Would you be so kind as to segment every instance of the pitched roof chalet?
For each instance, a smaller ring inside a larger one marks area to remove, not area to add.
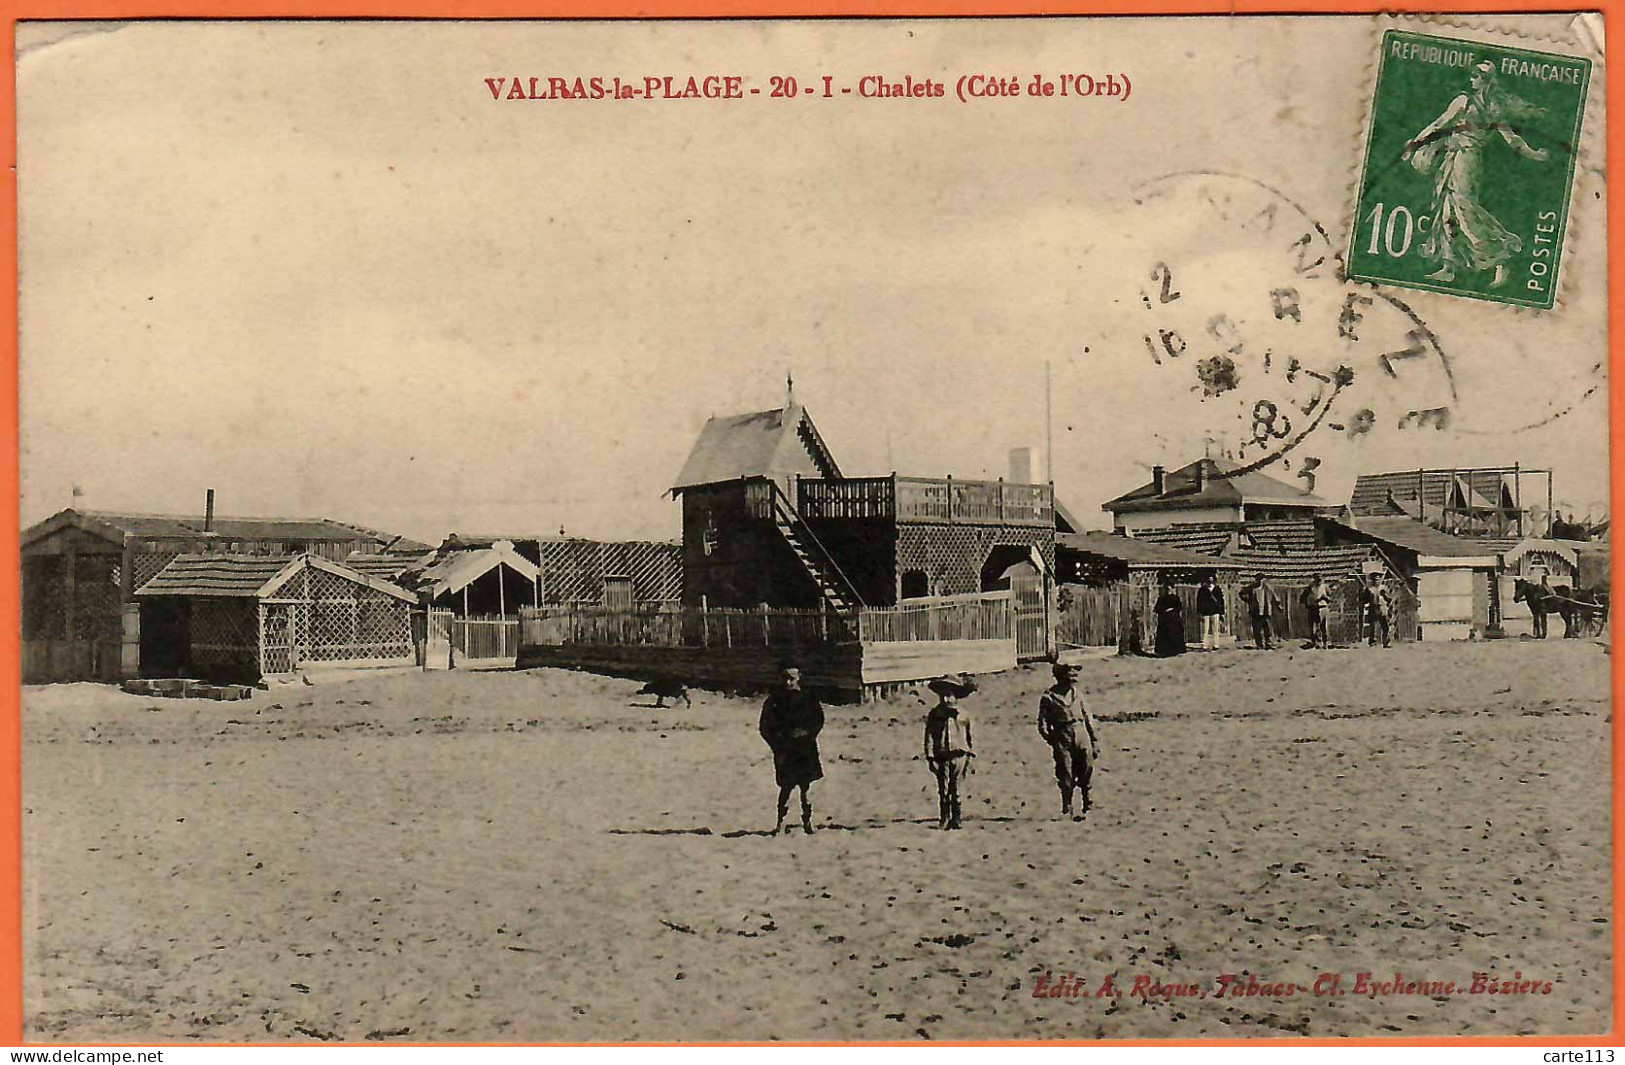
[[[320,569],[402,600],[413,602],[413,596],[381,579],[314,555],[272,556],[222,554],[184,554],[176,557],[134,593],[138,597],[182,596],[187,597],[269,598],[304,568]]]
[[[797,403],[784,408],[708,419],[672,488],[675,493],[682,489],[754,476],[778,476],[810,471],[821,477],[840,477],[840,470],[804,407]]]
[[[1102,505],[1104,509],[1119,513],[1212,506],[1235,506],[1247,503],[1258,503],[1330,509],[1335,504],[1304,490],[1263,473],[1224,459],[1203,458],[1165,474],[1162,493],[1157,493],[1154,479]]]

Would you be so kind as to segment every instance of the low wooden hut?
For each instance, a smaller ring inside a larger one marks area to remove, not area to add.
[[[114,680],[140,673],[140,613],[133,594],[177,557],[187,554],[224,554],[281,557],[309,554],[337,561],[359,550],[379,552],[428,548],[401,537],[329,519],[217,517],[209,510],[194,516],[76,510],[70,507],[22,532],[22,675],[25,683],[83,680]]]
[[[144,676],[191,676],[213,681],[245,683],[318,665],[412,664],[415,656],[411,617],[415,596],[391,583],[313,554],[290,557],[227,555],[179,555],[134,594],[141,610],[142,672]]]
[[[1417,601],[1417,637],[1424,640],[1481,638],[1500,628],[1504,608],[1496,575],[1501,559],[1492,544],[1439,531],[1410,517],[1372,516],[1354,518],[1352,522],[1326,522],[1322,529],[1329,542],[1340,545],[1372,545],[1400,572]]]

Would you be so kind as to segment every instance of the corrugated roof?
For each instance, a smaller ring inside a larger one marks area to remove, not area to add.
[[[1332,507],[1332,503],[1290,484],[1285,483],[1255,469],[1248,469],[1230,460],[1203,458],[1165,474],[1163,492],[1158,494],[1152,480],[1104,504],[1103,509],[1120,512],[1207,506],[1234,506],[1245,503],[1264,503],[1310,507]]]
[[[1451,558],[1493,558],[1498,552],[1486,541],[1461,537],[1445,533],[1407,517],[1370,516],[1356,518],[1351,528],[1359,533],[1395,546],[1420,556]]]
[[[674,490],[754,476],[782,476],[804,471],[824,477],[839,477],[841,473],[803,406],[793,405],[785,408],[708,419],[673,486]]]
[[[1227,557],[1249,573],[1263,573],[1272,579],[1292,581],[1309,579],[1316,575],[1328,578],[1340,578],[1358,574],[1367,561],[1378,556],[1370,544],[1351,547],[1324,547],[1286,553],[1267,550],[1237,549]]]
[[[1503,503],[1510,504],[1510,496],[1502,470],[1493,469],[1418,470],[1358,475],[1349,504],[1353,513],[1360,516],[1393,515],[1396,506],[1415,516],[1417,501],[1429,508],[1441,509],[1448,505],[1492,511]]]
[[[271,582],[286,570],[291,573],[304,564],[305,556],[286,557],[210,554],[206,555],[181,555],[172,560],[134,594],[141,596],[255,597]]]
[[[1250,546],[1258,550],[1279,553],[1298,553],[1314,550],[1317,545],[1315,520],[1311,519],[1305,520],[1249,521],[1243,528],[1244,543],[1250,540]]]
[[[334,521],[318,518],[248,517],[216,516],[211,527],[213,535],[223,539],[274,539],[339,541],[369,538],[389,539],[378,534]],[[195,537],[204,535],[204,515],[133,514],[101,511],[83,511],[85,515],[115,526],[133,535],[144,537]]]
[[[352,554],[344,559],[343,564],[360,572],[392,581],[406,571],[426,564],[427,558],[433,556],[396,554]]]
[[[206,538],[223,541],[343,542],[373,539],[381,545],[392,540],[406,542],[387,534],[323,518],[245,517],[216,516],[209,533],[204,532],[204,516],[100,511],[79,511],[69,507],[23,532],[23,542],[28,543],[48,535],[65,526],[75,526],[121,544],[125,538],[177,539],[196,540]]]
[[[1221,555],[1229,545],[1241,527],[1234,524],[1221,525],[1204,523],[1135,530],[1132,538],[1206,555]]]
[[[1126,563],[1133,569],[1235,569],[1239,567],[1227,560],[1146,541],[1138,537],[1128,537],[1101,531],[1057,535],[1056,542],[1058,547]]]
[[[248,598],[271,597],[303,568],[317,568],[408,602],[414,601],[409,593],[379,578],[314,555],[272,556],[215,553],[178,555],[134,593],[138,597],[178,596],[189,597],[227,597]]]

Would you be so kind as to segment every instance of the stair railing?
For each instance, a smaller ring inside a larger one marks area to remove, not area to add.
[[[856,589],[829,552],[805,522],[780,484],[775,479],[767,478],[772,487],[775,508],[789,523],[794,534],[803,538],[816,550],[817,560],[825,572],[826,577],[835,583],[838,591],[847,599],[850,608],[854,613],[865,605]]]

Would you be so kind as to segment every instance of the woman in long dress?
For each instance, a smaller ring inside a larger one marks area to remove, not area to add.
[[[1157,656],[1164,657],[1182,654],[1186,649],[1183,615],[1183,602],[1170,581],[1164,580],[1161,592],[1154,605],[1156,621],[1155,652]]]
[[[1507,279],[1507,262],[1522,250],[1523,242],[1485,208],[1479,198],[1478,185],[1486,153],[1496,135],[1524,157],[1541,163],[1550,156],[1546,149],[1534,149],[1509,125],[1510,121],[1541,114],[1542,110],[1497,87],[1494,63],[1484,61],[1473,67],[1469,91],[1457,95],[1440,115],[1405,145],[1401,158],[1418,171],[1434,175],[1434,195],[1426,221],[1427,238],[1418,250],[1424,259],[1441,263],[1428,279],[1453,282],[1457,269],[1494,270],[1491,287],[1501,286]]]

